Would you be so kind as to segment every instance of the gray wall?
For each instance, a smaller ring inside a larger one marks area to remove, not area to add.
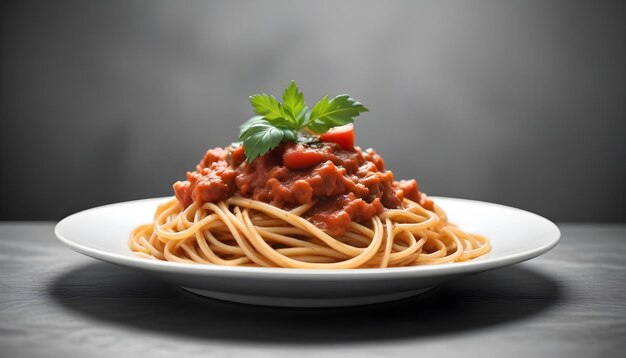
[[[262,91],[278,94],[290,79],[296,79],[310,102],[326,94],[349,93],[372,109],[357,120],[357,143],[378,149],[398,178],[417,178],[422,189],[431,194],[484,200],[520,207],[560,221],[625,221],[626,85],[625,2],[611,1],[212,1],[203,2],[119,1],[69,1],[4,3],[1,10],[0,165],[0,219],[54,219],[91,206],[125,200],[171,194],[171,184],[195,165],[206,148],[224,145],[236,139],[238,125],[251,115],[246,96]]]

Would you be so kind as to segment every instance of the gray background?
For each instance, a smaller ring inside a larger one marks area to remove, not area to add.
[[[278,95],[291,78],[297,80],[310,103],[327,94],[349,93],[372,110],[357,120],[357,144],[378,149],[398,178],[416,178],[422,189],[430,194],[477,199],[521,207],[560,221],[626,221],[625,196],[626,106],[625,4],[617,1],[375,1],[172,2],[158,1],[22,1],[3,3],[1,11],[0,67],[0,219],[57,219],[81,209],[111,202],[171,194],[171,184],[192,168],[207,148],[225,145],[236,139],[238,125],[251,115],[246,96],[262,91]]]

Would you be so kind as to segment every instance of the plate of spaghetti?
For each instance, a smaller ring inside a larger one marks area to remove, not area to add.
[[[208,149],[194,169],[186,172],[186,178],[173,184],[173,196],[112,204],[79,212],[60,221],[54,230],[58,238],[75,251],[109,262],[140,269],[192,292],[217,299],[272,306],[319,307],[359,305],[388,301],[416,295],[451,279],[524,261],[545,253],[558,243],[560,232],[552,222],[533,213],[501,205],[469,200],[429,196],[421,191],[416,180],[396,180],[381,156],[372,149],[363,150],[355,144],[353,120],[368,109],[348,95],[325,97],[310,109],[293,81],[284,91],[281,102],[273,96],[260,94],[249,97],[256,115],[241,125],[239,140],[227,146]]]

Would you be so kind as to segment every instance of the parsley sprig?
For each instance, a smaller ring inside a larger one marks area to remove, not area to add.
[[[330,100],[328,96],[323,97],[311,110],[305,104],[303,93],[299,90],[294,80],[284,91],[281,104],[274,96],[266,94],[257,94],[250,97],[250,102],[256,115],[240,126],[240,139],[243,143],[244,149],[248,162],[278,146],[283,141],[294,141],[308,132],[323,134],[331,128],[344,125],[353,122],[354,117],[359,116],[361,112],[368,112],[367,108],[346,94],[339,95]]]

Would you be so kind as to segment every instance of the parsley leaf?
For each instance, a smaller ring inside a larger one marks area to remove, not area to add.
[[[356,101],[346,94],[335,97],[329,101],[327,95],[315,105],[311,111],[308,119],[304,124],[305,127],[318,134],[323,134],[333,127],[340,126],[353,122],[353,117],[359,116],[361,112],[369,111],[362,104]]]
[[[264,154],[279,145],[284,140],[293,141],[297,138],[297,134],[295,130],[288,128],[283,128],[275,126],[271,123],[262,117],[258,116],[252,118],[242,125],[240,139],[243,141],[244,149],[248,162],[252,162],[257,157]]]
[[[306,106],[303,95],[293,80],[282,94],[283,103],[279,102],[274,96],[266,94],[256,94],[249,98],[254,111],[258,115],[251,118],[240,126],[240,139],[243,143],[244,149],[248,162],[252,162],[257,157],[275,148],[283,141],[295,141],[303,143],[313,143],[318,140],[316,136],[312,136],[308,133],[323,134],[331,128],[354,122],[353,118],[369,110],[346,94],[337,96],[330,101],[327,95],[311,109]]]
[[[280,126],[291,126],[291,122],[289,118],[287,118],[283,105],[273,96],[265,94],[257,94],[250,97],[250,102],[254,110],[254,112],[261,116],[271,123]]]
[[[252,117],[248,120],[247,121],[240,125],[240,140],[242,139],[241,137],[250,127],[250,126],[265,118],[262,116],[256,116]]]
[[[304,120],[306,112],[309,108],[305,105],[303,93],[299,91],[297,86],[293,80],[288,87],[284,90],[283,97],[283,107],[285,112],[296,125],[296,126],[300,127]]]

